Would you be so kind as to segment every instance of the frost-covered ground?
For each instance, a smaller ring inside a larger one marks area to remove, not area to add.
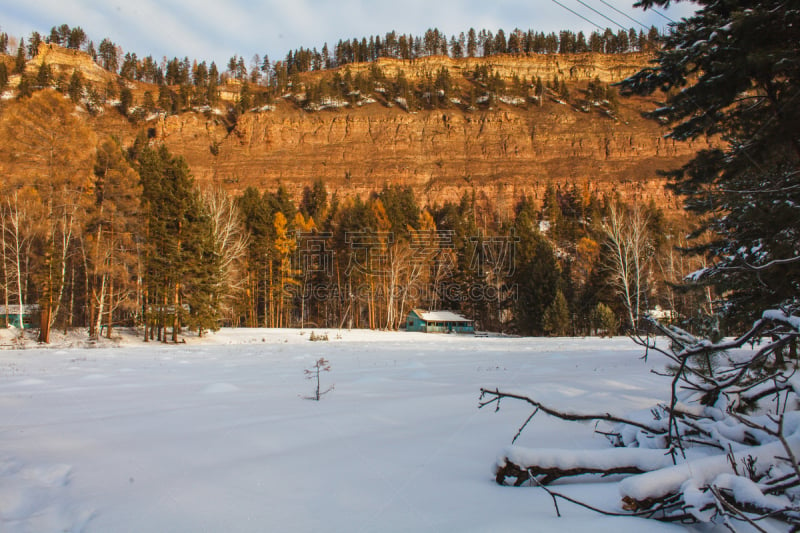
[[[393,532],[668,531],[682,528],[638,519],[605,517],[561,501],[562,518],[557,518],[550,497],[540,489],[496,486],[491,466],[530,412],[522,403],[505,403],[499,412],[477,409],[479,388],[499,386],[576,410],[626,412],[647,407],[667,397],[667,384],[649,371],[661,362],[640,360],[641,350],[626,339],[477,338],[465,336],[349,331],[329,331],[330,341],[312,342],[297,330],[224,330],[208,339],[193,339],[186,345],[145,344],[134,338],[123,340],[122,347],[67,348],[81,343],[67,337],[58,341],[64,348],[0,350],[0,531],[55,531],[124,532],[161,531],[262,532],[266,531]],[[587,425],[570,424],[538,415],[517,443],[527,447],[606,448],[608,443]],[[616,481],[585,480],[557,485],[559,491],[609,509],[619,509]],[[323,355],[333,366],[322,383],[336,388],[319,402],[302,399],[314,390],[302,371]]]

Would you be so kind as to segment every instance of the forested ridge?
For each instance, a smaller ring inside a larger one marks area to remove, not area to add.
[[[300,103],[306,106],[354,103],[360,94],[373,92],[377,83],[387,102],[411,109],[452,106],[454,97],[465,101],[463,105],[474,107],[483,97],[508,93],[524,97],[527,93],[542,96],[545,86],[562,94],[566,91],[563,78],[547,79],[504,79],[487,67],[468,73],[474,88],[457,95],[457,82],[446,67],[430,72],[421,80],[410,80],[401,75],[388,80],[377,66],[365,75],[351,75],[346,66],[357,63],[373,63],[386,58],[408,61],[438,56],[456,59],[591,53],[598,54],[654,53],[662,36],[654,26],[647,31],[628,30],[593,32],[588,36],[567,30],[547,33],[516,29],[510,32],[472,29],[449,37],[437,29],[428,29],[423,36],[390,33],[339,41],[330,48],[326,42],[321,48],[299,48],[276,60],[255,53],[249,61],[238,55],[231,57],[225,66],[196,59],[140,57],[134,52],[124,50],[107,37],[97,44],[80,28],[65,24],[51,29],[48,35],[35,32],[28,36],[16,38],[0,31],[0,57],[7,56],[0,64],[0,92],[6,88],[12,75],[19,74],[16,86],[19,95],[24,97],[43,87],[54,87],[76,100],[85,100],[90,111],[112,101],[124,114],[140,119],[146,113],[158,110],[175,114],[192,106],[219,106],[222,92],[235,91],[236,111],[241,112],[269,104],[288,93],[301,96]],[[106,71],[120,77],[119,83],[110,82],[102,86],[87,83],[79,69],[55,73],[44,63],[37,69],[26,68],[27,62],[36,58],[45,43],[85,53]],[[138,94],[124,81],[154,85]],[[328,73],[321,77],[301,76],[309,72]]]
[[[388,185],[366,199],[332,197],[321,180],[307,186],[298,204],[283,189],[261,192],[250,187],[238,196],[196,186],[184,161],[142,135],[128,148],[110,139],[96,140],[93,133],[75,118],[74,109],[59,93],[47,89],[7,108],[2,121],[2,135],[11,141],[0,148],[6,161],[3,200],[3,302],[41,305],[42,326],[85,327],[93,337],[118,325],[145,326],[149,338],[177,341],[183,328],[206,331],[223,325],[285,327],[290,326],[399,328],[411,307],[455,309],[474,319],[479,328],[527,334],[613,333],[632,316],[658,304],[692,314],[696,304],[670,290],[664,281],[676,281],[682,270],[670,248],[677,232],[668,226],[657,206],[628,211],[613,198],[588,191],[549,189],[542,208],[523,197],[510,219],[478,205],[468,193],[458,202],[420,207],[411,188]],[[618,297],[620,250],[629,239],[623,233],[634,227],[643,232],[637,251],[643,263],[635,285],[631,310]]]
[[[147,339],[177,342],[185,329],[202,332],[224,326],[400,328],[411,307],[454,309],[475,320],[477,328],[524,334],[611,334],[632,326],[643,312],[658,305],[689,318],[708,308],[707,294],[679,294],[671,288],[685,269],[672,247],[682,233],[655,205],[625,207],[615,195],[576,185],[548,188],[543,201],[521,196],[510,213],[466,191],[460,200],[423,205],[410,187],[386,184],[365,198],[330,194],[322,180],[307,184],[299,201],[281,187],[266,192],[252,188],[233,194],[195,183],[186,162],[144,131],[131,143],[90,130],[84,119],[112,104],[135,125],[146,111],[180,112],[186,105],[219,105],[219,87],[233,80],[240,92],[231,106],[233,117],[294,87],[294,100],[301,108],[340,97],[356,102],[370,90],[407,109],[459,106],[466,111],[515,90],[527,102],[571,97],[565,79],[504,79],[484,66],[469,73],[470,94],[456,91],[447,71],[404,85],[402,74],[389,81],[375,68],[365,77],[337,69],[351,62],[389,57],[411,60],[433,54],[460,56],[584,52],[620,53],[656,46],[658,34],[617,33],[544,35],[531,32],[471,32],[448,40],[434,29],[421,38],[394,35],[338,43],[331,54],[300,49],[273,63],[265,59],[248,72],[241,58],[232,58],[226,73],[187,59],[155,63],[150,57],[141,61],[104,39],[97,51],[79,28],[58,27],[46,38],[33,34],[26,44],[20,39],[12,72],[19,74],[14,98],[3,104],[0,127],[7,142],[0,149],[5,177],[2,193],[2,296],[7,322],[15,306],[37,305],[42,340],[47,342],[50,328],[85,327],[90,337],[111,336],[115,326],[140,326]],[[116,77],[104,86],[84,81],[80,70],[51,72],[46,62],[32,70],[29,59],[46,43],[85,51]],[[615,91],[596,79],[581,91],[581,98],[614,108]],[[131,91],[126,81],[157,83],[159,95]],[[329,77],[298,81],[301,74],[330,68]],[[0,38],[0,52],[8,52],[8,37]]]

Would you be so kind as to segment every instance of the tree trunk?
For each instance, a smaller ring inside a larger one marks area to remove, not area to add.
[[[108,301],[107,320],[107,327],[106,334],[108,339],[112,339],[113,312],[114,304],[113,306],[114,282],[113,276],[110,276],[109,279]]]
[[[50,344],[50,331],[51,309],[48,302],[41,307],[40,312],[40,325],[39,342],[41,343]]]
[[[180,284],[176,282],[174,292],[174,310],[173,314],[172,335],[172,341],[176,344],[178,341],[178,332],[180,327],[179,308],[180,302],[179,300]]]
[[[93,325],[92,327],[93,331],[91,337],[96,340],[100,337],[101,331],[102,319],[104,307],[105,295],[106,275],[101,275],[102,280],[100,286],[99,295],[96,289],[93,292],[92,302],[93,306]]]

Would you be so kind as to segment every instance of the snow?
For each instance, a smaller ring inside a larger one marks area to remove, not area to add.
[[[686,275],[684,278],[687,281],[696,282],[703,278],[711,270],[708,268],[702,268]]]
[[[787,315],[783,310],[767,310],[762,313],[762,319],[785,323],[800,333],[800,316],[794,315]]]
[[[560,449],[531,449],[514,446],[510,446],[498,457],[497,466],[502,467],[506,465],[506,459],[523,468],[534,466],[545,468],[557,468],[563,470],[582,468],[595,468],[607,470],[629,466],[634,466],[643,471],[649,471],[674,465],[672,459],[663,449],[652,449],[619,447],[597,450],[576,450],[572,451]]]
[[[500,96],[498,100],[508,105],[524,105],[526,102],[524,98],[518,97]]]
[[[328,342],[309,342],[311,330],[226,330],[179,345],[146,344],[133,332],[89,347],[84,333],[56,337],[55,346],[43,349],[29,341],[25,350],[0,350],[0,532],[43,531],[130,532],[149,531],[508,532],[549,531],[591,532],[684,531],[682,527],[634,518],[606,517],[561,501],[558,519],[550,497],[542,489],[497,486],[491,467],[531,410],[520,402],[506,402],[500,411],[477,408],[480,387],[512,389],[575,411],[606,411],[620,414],[645,409],[668,398],[668,386],[649,370],[662,369],[655,360],[641,361],[641,350],[627,339],[491,338],[394,332],[315,330],[330,337]],[[607,440],[593,432],[593,425],[568,423],[539,414],[516,441],[520,447],[596,451],[610,456]],[[607,509],[619,510],[618,481],[578,480],[558,485],[558,491]],[[330,361],[331,371],[322,375],[322,385],[336,388],[319,402],[304,400],[313,390],[302,372],[321,356]],[[648,454],[649,449],[621,454]]]
[[[678,491],[686,483],[692,484],[698,487],[711,484],[722,475],[732,475],[733,471],[728,458],[725,454],[721,454],[693,460],[667,468],[627,478],[620,482],[619,489],[622,496],[627,496],[637,500],[643,500],[651,498],[659,498]],[[780,442],[775,441],[761,446],[751,447],[747,450],[747,455],[755,459],[756,467],[764,466],[768,467],[776,462],[776,458],[786,456],[786,451]],[[795,456],[800,450],[800,435],[794,434],[786,439]]]
[[[423,311],[415,308],[415,313],[426,322],[434,321],[449,322],[467,322],[469,320],[463,316],[450,311],[443,311],[439,310],[435,311]]]

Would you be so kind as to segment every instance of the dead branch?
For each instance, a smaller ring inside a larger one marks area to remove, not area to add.
[[[496,402],[496,410],[499,410],[500,400],[506,398],[520,400],[528,403],[537,409],[551,416],[568,421],[603,421],[630,425],[644,430],[657,435],[665,433],[663,429],[649,426],[643,423],[615,416],[608,413],[598,414],[583,414],[560,411],[549,407],[529,397],[517,394],[502,392],[498,389],[492,390],[481,388],[481,392],[479,404],[479,409]],[[488,396],[490,400],[484,400]]]
[[[507,485],[506,478],[514,479],[513,485],[517,487],[522,486],[527,480],[532,480],[538,485],[547,485],[561,478],[592,474],[599,475],[603,477],[619,474],[639,474],[649,471],[634,465],[619,466],[607,468],[591,467],[577,467],[569,468],[547,467],[532,465],[524,467],[516,464],[505,457],[505,465],[498,467],[495,474],[496,482],[500,485]]]
[[[800,479],[800,431],[796,427],[796,413],[786,419],[787,411],[794,411],[800,400],[794,374],[797,361],[782,354],[800,338],[797,309],[766,311],[750,330],[736,339],[715,343],[698,339],[687,332],[651,321],[657,332],[667,337],[671,344],[668,350],[651,338],[638,335],[633,340],[646,349],[663,355],[675,365],[665,377],[670,377],[670,400],[651,409],[653,420],[644,422],[606,413],[578,413],[545,405],[529,396],[482,388],[479,408],[494,404],[497,411],[503,398],[526,402],[534,408],[514,437],[515,441],[539,411],[566,421],[589,421],[613,423],[612,429],[594,431],[607,436],[615,446],[661,449],[659,459],[618,447],[623,453],[602,455],[596,451],[516,450],[507,452],[495,467],[495,480],[500,484],[522,485],[527,481],[540,487],[552,497],[557,514],[559,498],[605,514],[609,513],[547,489],[546,485],[563,478],[584,475],[628,475],[620,484],[623,514],[684,522],[716,522],[732,529],[736,521],[761,531],[757,523],[769,517],[800,530],[800,507],[795,506]],[[686,452],[689,447],[713,451],[687,461]],[[751,350],[744,356],[711,357],[745,348],[749,343]],[[744,469],[738,467],[733,451],[745,458]],[[694,365],[697,357],[706,357],[704,365]],[[790,434],[783,427],[792,420]]]

